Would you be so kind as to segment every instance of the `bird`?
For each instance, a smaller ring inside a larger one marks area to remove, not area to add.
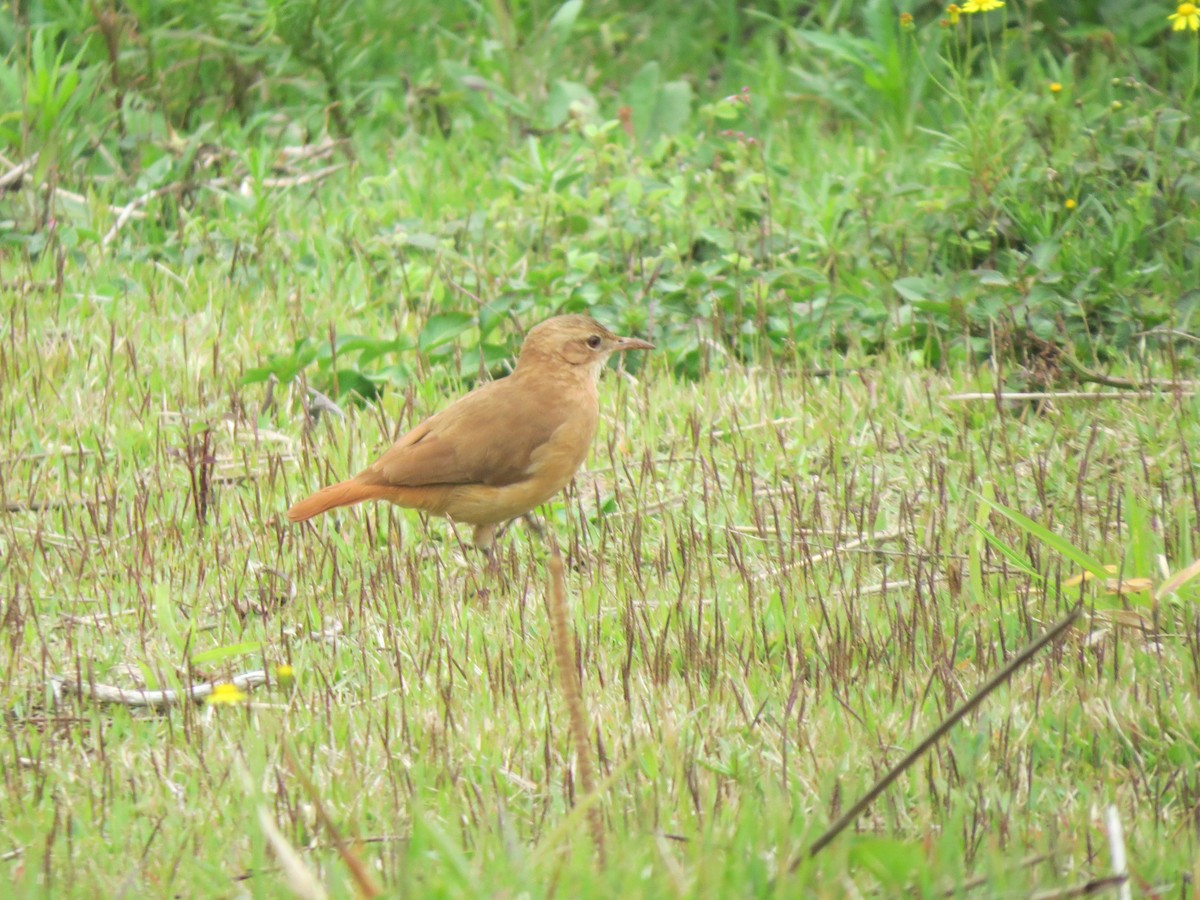
[[[473,526],[472,545],[489,552],[498,526],[527,513],[553,497],[569,483],[585,459],[597,431],[599,415],[598,380],[610,355],[630,350],[653,350],[655,345],[635,337],[619,337],[588,315],[570,314],[549,318],[528,331],[511,375],[481,385],[404,434],[376,462],[352,478],[324,488],[289,507],[288,520],[299,523],[332,509],[380,499]]]

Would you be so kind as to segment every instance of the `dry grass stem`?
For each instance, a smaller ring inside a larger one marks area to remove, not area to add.
[[[571,630],[569,624],[565,583],[562,559],[556,542],[551,540],[550,583],[548,598],[549,619],[562,694],[569,718],[569,726],[575,746],[580,786],[585,800],[595,793],[596,787],[585,705],[577,669]],[[603,867],[605,860],[605,841],[603,815],[599,806],[594,804],[588,810],[588,818],[598,862]]]
[[[1128,875],[1128,867],[1127,854],[1124,833],[1118,810],[1115,804],[1109,804],[1105,811],[1105,820],[1106,830],[1109,841],[1113,877],[1120,880],[1118,890],[1119,900],[1131,900],[1132,895]]]
[[[317,788],[299,764],[289,746],[284,743],[283,750],[285,759],[292,774],[299,780],[313,805],[318,820],[333,842],[340,857],[349,870],[360,896],[368,898],[373,898],[381,895],[382,891],[359,858],[344,839],[328,812]]]
[[[281,831],[266,807],[259,805],[258,812],[259,824],[275,857],[279,862],[290,890],[298,897],[308,900],[325,900],[328,894],[321,882],[307,865]]]

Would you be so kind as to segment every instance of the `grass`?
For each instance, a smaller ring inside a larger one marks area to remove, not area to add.
[[[749,11],[712,2],[685,23],[607,3],[581,9],[489,6],[416,17],[401,76],[345,7],[322,19],[236,19],[182,3],[173,21],[107,6],[121,66],[63,10],[26,9],[0,32],[10,50],[2,90],[30,84],[0,122],[0,175],[39,152],[0,212],[0,667],[6,741],[0,749],[0,863],[16,896],[352,894],[368,879],[390,894],[685,895],[978,891],[991,896],[1073,888],[1112,875],[1107,809],[1120,818],[1135,890],[1195,888],[1200,662],[1196,580],[1166,583],[1197,559],[1199,402],[1186,390],[1123,391],[1088,379],[1187,380],[1195,370],[1195,48],[1130,17],[1127,32],[1081,19],[1074,34],[1011,3],[1003,32],[979,17],[961,59],[926,15],[909,35],[883,4]],[[602,381],[603,425],[585,473],[541,514],[549,539],[517,522],[499,541],[501,576],[489,579],[446,522],[372,505],[292,528],[281,515],[291,500],[370,461],[401,430],[506,365],[523,323],[581,308],[660,347]],[[1081,600],[1085,618],[945,737],[821,854],[804,853],[821,832],[1025,643]],[[547,612],[551,540],[561,547],[598,795],[585,799]],[[61,680],[174,690],[262,668],[269,679],[240,702],[139,710],[72,697]],[[955,394],[1015,389],[1123,393],[1121,399],[958,400]],[[334,398],[344,413],[311,418],[311,386]],[[596,864],[591,814],[600,811],[607,862]]]
[[[585,694],[591,707],[612,865],[593,876],[585,822],[573,813],[572,747],[553,674],[544,544],[518,525],[501,542],[503,583],[482,585],[445,525],[376,506],[326,520],[312,531],[289,528],[280,516],[287,497],[360,464],[386,440],[379,417],[365,413],[306,435],[294,414],[257,424],[286,436],[255,439],[253,420],[213,437],[214,496],[206,526],[197,524],[186,460],[189,437],[170,401],[122,411],[118,433],[136,433],[145,455],[113,448],[5,460],[9,503],[64,498],[68,505],[5,516],[7,657],[6,840],[17,850],[15,883],[26,890],[226,893],[232,877],[278,883],[254,811],[263,804],[334,892],[349,879],[281,754],[289,746],[346,835],[373,841],[356,849],[377,879],[396,890],[511,891],[593,878],[597,892],[762,889],[848,803],[1031,634],[1082,596],[1098,617],[1066,644],[1034,663],[880,801],[861,825],[895,844],[850,837],[782,884],[840,892],[845,880],[948,887],[982,873],[994,889],[1020,891],[1107,875],[1108,852],[1097,814],[1111,802],[1121,811],[1135,873],[1148,884],[1179,879],[1191,865],[1198,661],[1191,602],[1152,609],[1143,593],[1120,602],[1089,587],[1061,588],[1072,567],[995,516],[989,525],[1050,581],[1045,590],[977,539],[981,489],[1033,514],[1080,547],[1158,584],[1160,555],[1172,569],[1193,558],[1198,510],[1188,448],[1197,425],[1194,400],[1067,404],[1041,415],[949,404],[943,398],[964,384],[894,363],[886,375],[814,381],[785,372],[730,368],[722,383],[679,384],[654,365],[640,380],[606,379],[604,430],[588,471],[549,519],[565,550]],[[248,709],[182,707],[159,716],[52,699],[46,685],[55,674],[158,688],[286,662],[297,672],[294,692],[257,690]],[[66,399],[133,382],[129,359],[150,370],[175,358],[169,341],[142,344],[132,323],[125,348],[86,355],[82,339],[57,393]],[[396,396],[382,404],[387,423],[405,414]],[[1012,867],[1033,854],[1048,860],[1026,871]],[[273,327],[268,315],[247,318],[247,329]]]

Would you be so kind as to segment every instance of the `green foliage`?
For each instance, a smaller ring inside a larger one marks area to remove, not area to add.
[[[248,289],[275,280],[254,263],[277,235],[279,149],[329,132],[356,161],[318,199],[349,190],[414,214],[405,235],[410,309],[425,317],[456,312],[442,284],[474,282],[490,235],[519,240],[501,265],[522,275],[492,275],[466,315],[546,313],[560,306],[679,330],[664,344],[679,373],[698,374],[723,352],[739,358],[894,348],[935,367],[995,355],[1025,372],[1047,345],[1101,362],[1153,328],[1190,328],[1197,301],[1185,274],[1200,255],[1191,222],[1200,196],[1196,144],[1189,115],[1195,72],[1160,19],[1132,7],[1120,36],[1131,56],[1115,79],[1095,37],[1122,17],[1087,4],[1052,19],[1011,6],[949,26],[919,16],[907,31],[884,1],[797,13],[705,4],[664,35],[658,10],[637,13],[617,3],[509,9],[503,4],[401,12],[390,4],[262,0],[253,3],[95,4],[83,10],[33,5],[7,34],[9,65],[0,84],[9,111],[0,122],[0,141],[19,157],[41,152],[33,181],[96,183],[116,207],[140,193],[159,192],[116,237],[115,252],[133,257],[147,251],[176,266],[210,253],[239,258]],[[83,261],[112,239],[108,223],[74,209],[58,209],[52,234],[46,205],[27,201],[4,238],[35,256],[57,241]],[[337,226],[351,247],[307,264],[335,268],[366,258],[377,273],[401,250],[394,224],[349,214]],[[384,337],[355,382],[404,380],[399,361],[417,330]],[[327,361],[308,337],[270,351],[277,376]],[[440,167],[427,185],[383,179],[374,161],[394,152],[411,165]],[[705,28],[725,36],[717,47],[696,40]],[[482,346],[490,369],[501,349]]]

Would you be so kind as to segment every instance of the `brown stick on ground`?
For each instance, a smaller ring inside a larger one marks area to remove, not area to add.
[[[199,701],[211,695],[217,682],[198,683],[179,691],[167,690],[126,689],[90,681],[78,681],[73,678],[63,676],[50,679],[56,695],[64,692],[101,703],[118,704],[133,707],[147,707],[160,709],[188,701]],[[267,673],[263,670],[254,670],[233,676],[228,681],[243,691],[268,682]]]
[[[992,692],[1007,681],[1016,671],[1027,663],[1043,648],[1064,633],[1080,614],[1082,607],[1078,604],[1044,632],[1028,644],[1004,666],[996,672],[964,703],[952,712],[923,740],[895,766],[891,769],[858,801],[832,825],[800,856],[793,860],[789,868],[793,872],[805,859],[816,855],[850,824],[889,786],[927,751],[962,718],[975,708]]]
[[[568,620],[566,593],[562,559],[556,542],[552,540],[549,567],[551,578],[547,601],[552,638],[559,674],[560,685],[568,712],[570,728],[576,749],[578,780],[584,796],[592,795],[596,788],[585,708]],[[601,809],[593,803],[588,810],[588,817],[599,865],[603,866],[605,862],[604,824]]]

